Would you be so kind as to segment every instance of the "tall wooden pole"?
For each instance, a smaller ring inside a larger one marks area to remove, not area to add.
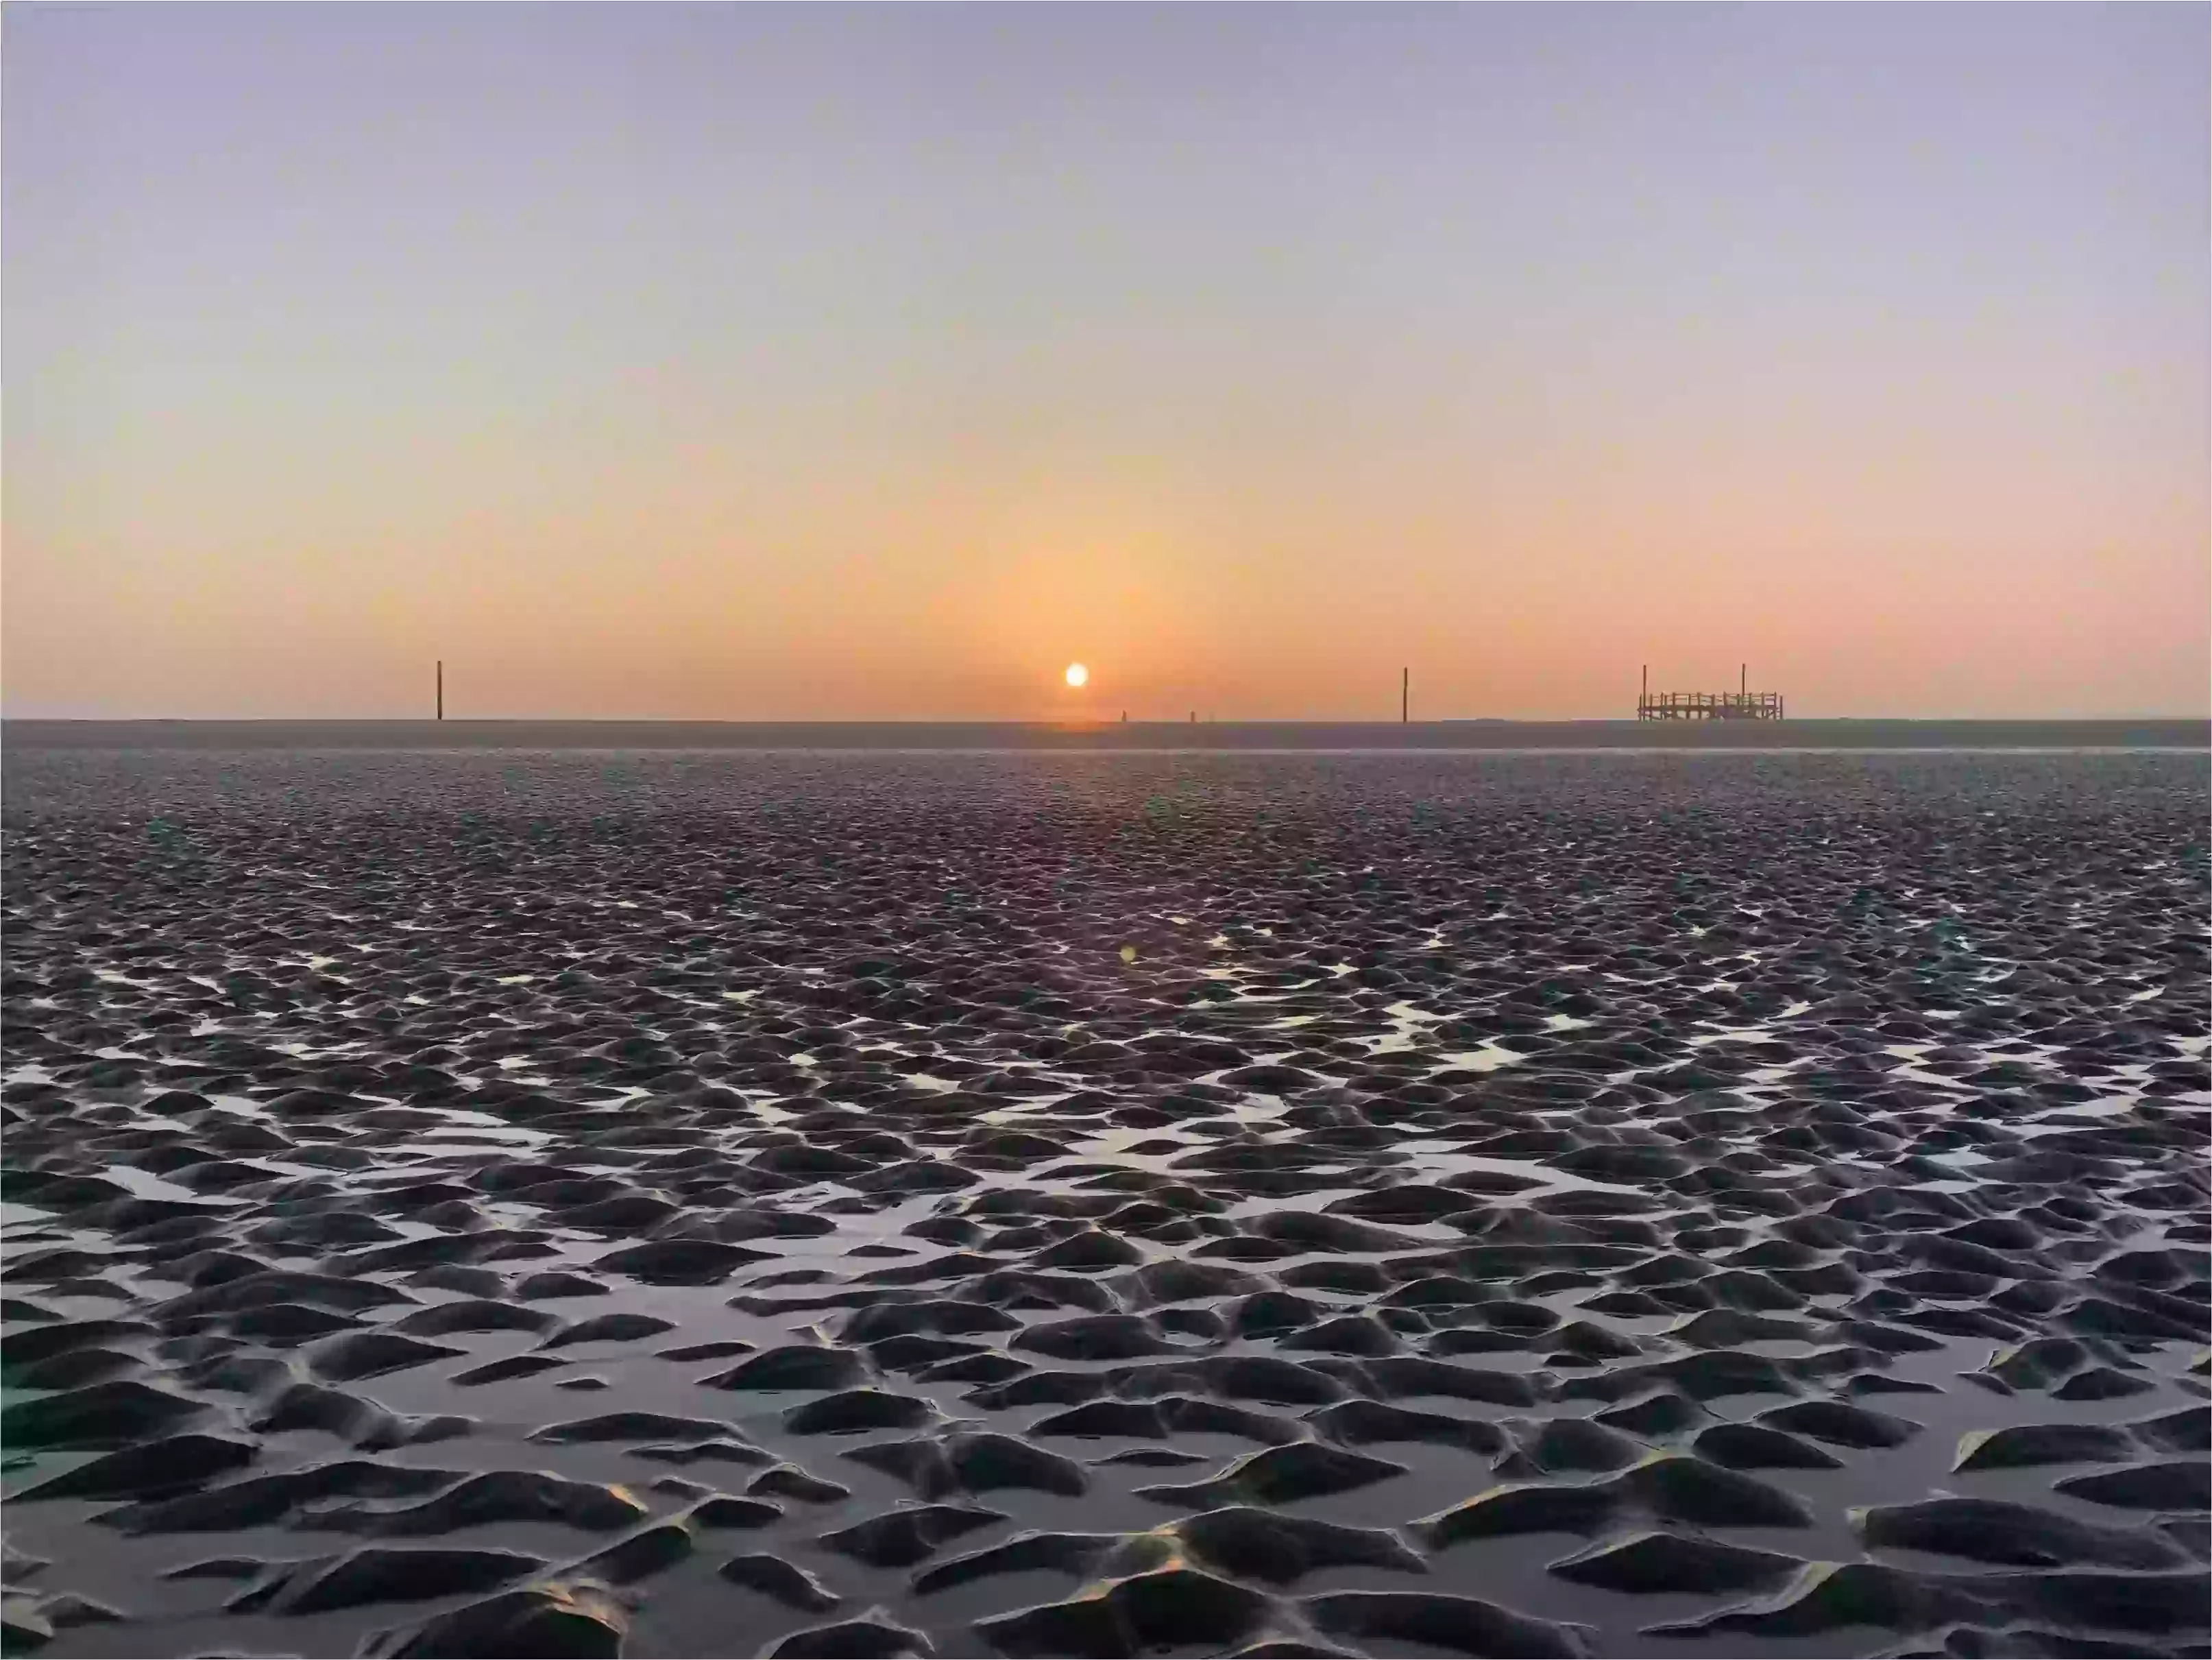
[[[443,716],[442,678],[442,660],[438,660],[436,666],[436,700],[435,706],[437,721],[442,721]]]
[[[1409,667],[1403,667],[1401,671],[1401,725],[1409,722]]]

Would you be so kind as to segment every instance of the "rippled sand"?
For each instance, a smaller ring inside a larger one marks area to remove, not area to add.
[[[52,1655],[2090,1654],[2204,1653],[2207,1637],[2207,763],[2203,755],[1003,756],[92,750],[14,745],[4,760],[5,1639]]]

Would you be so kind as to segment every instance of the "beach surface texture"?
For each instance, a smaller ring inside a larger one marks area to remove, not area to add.
[[[1883,745],[1531,754],[1498,746],[1236,744],[1160,733],[1016,745],[486,739],[416,725],[376,730],[9,727],[4,756],[4,1067],[0,1073],[4,1647],[54,1656],[2202,1655],[2208,1639],[2208,757],[2064,732],[2014,749]]]

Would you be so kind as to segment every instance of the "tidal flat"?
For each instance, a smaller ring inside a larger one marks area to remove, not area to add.
[[[0,921],[0,1357],[5,1647],[48,1655],[2158,1655],[2207,1651],[2208,1392],[2208,757],[2195,752],[960,753],[40,744],[6,751]]]

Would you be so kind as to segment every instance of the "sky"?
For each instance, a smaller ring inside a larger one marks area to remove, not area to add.
[[[1632,714],[1638,687],[1778,689],[1802,716],[2199,716],[2212,708],[2212,10],[2200,5],[95,5],[11,0],[0,21],[0,312],[5,367],[0,706],[9,716],[386,718],[428,714],[438,658],[453,716],[781,719],[1395,719],[1403,666],[1418,717],[1599,718]]]

